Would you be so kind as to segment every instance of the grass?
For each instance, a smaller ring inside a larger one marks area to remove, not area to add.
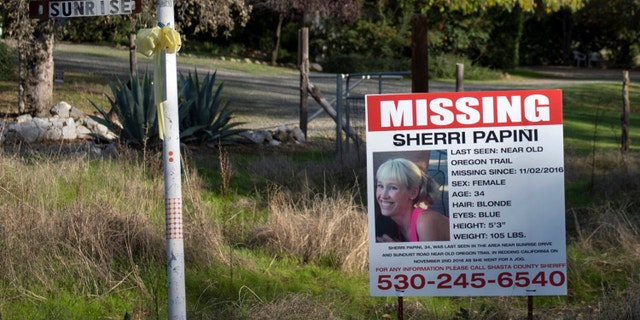
[[[369,297],[366,264],[364,165],[357,162],[336,162],[330,139],[303,145],[274,148],[235,147],[184,151],[183,198],[188,318],[196,319],[396,319],[397,299]],[[43,154],[25,146],[4,146],[0,159],[0,274],[0,319],[116,318],[147,319],[167,318],[162,160],[155,154],[141,155],[122,149],[108,157],[96,157],[86,153],[87,145],[74,146],[84,152],[70,153],[61,146]],[[538,319],[629,319],[640,312],[638,301],[640,254],[640,214],[639,149],[633,142],[640,141],[640,133],[632,131],[632,150],[625,157],[619,153],[620,86],[615,83],[564,87],[565,141],[569,295],[561,297],[536,297],[534,313]],[[404,301],[405,319],[524,319],[527,311],[526,299],[519,297],[481,297],[451,298],[407,297]],[[100,100],[106,82],[81,74],[68,74],[56,94],[67,101]],[[631,85],[632,123],[639,123],[640,85]],[[16,84],[0,81],[0,102],[9,109],[16,104],[7,100]]]
[[[621,132],[620,125],[622,109],[621,85],[610,83],[605,84],[596,84],[565,88],[563,92],[563,102],[565,106],[564,118],[565,142],[565,147],[572,150],[580,150],[584,152],[593,152],[594,146],[598,149],[612,151],[619,148]],[[630,123],[637,123],[640,119],[640,96],[630,94],[631,115]],[[633,83],[630,87],[630,92],[640,92],[640,85]],[[635,135],[631,137],[631,141],[636,141],[640,136]],[[639,148],[636,144],[633,148]]]

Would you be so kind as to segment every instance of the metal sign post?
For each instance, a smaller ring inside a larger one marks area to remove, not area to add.
[[[163,150],[165,189],[166,235],[167,246],[168,304],[169,319],[186,319],[185,269],[183,237],[182,206],[180,141],[178,99],[176,53],[170,53],[163,49],[160,53],[162,63],[160,68],[156,67],[154,72],[162,76],[162,84],[156,83],[156,85],[163,85],[164,101],[155,101],[162,105],[163,114],[158,115],[164,119],[165,128]],[[173,0],[157,0],[158,27],[162,28],[166,27],[175,28]]]

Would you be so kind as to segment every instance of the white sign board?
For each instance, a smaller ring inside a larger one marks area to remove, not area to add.
[[[374,296],[512,296],[567,295],[565,226],[562,93],[559,89],[513,91],[397,94],[370,95],[366,96],[369,245],[370,267],[370,293]],[[417,165],[427,177],[439,185],[440,197],[416,210],[417,193],[411,193],[411,187],[393,171],[390,159],[406,159]],[[404,201],[412,201],[409,210]]]
[[[42,19],[53,18],[89,17],[94,16],[117,15],[127,15],[141,12],[141,0],[46,0],[44,1],[30,1],[30,17]]]

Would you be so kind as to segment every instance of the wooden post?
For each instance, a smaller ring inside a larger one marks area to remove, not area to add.
[[[623,96],[623,113],[621,119],[622,134],[621,135],[621,152],[623,155],[627,153],[630,145],[629,128],[630,100],[629,102],[629,85],[630,81],[629,76],[629,71],[625,70],[623,73],[623,88],[622,92]]]
[[[427,18],[426,14],[414,14],[411,20],[412,32],[412,65],[411,69],[412,73],[412,92],[429,92],[429,83],[428,78],[429,74],[428,65],[428,37]]]
[[[129,37],[130,53],[130,73],[136,80],[137,78],[137,57],[136,53],[137,47],[135,42],[136,38],[136,34],[132,33]]]
[[[398,297],[398,314],[397,316],[398,320],[402,320],[404,319],[403,306],[403,296],[401,295],[399,296]]]
[[[342,80],[342,74],[338,74],[336,77],[336,139],[336,151],[338,160],[342,160],[343,155],[344,153],[343,148],[342,133],[343,113],[343,99],[342,89],[343,85]],[[347,146],[349,140],[347,134],[347,139],[345,139]],[[343,122],[348,126],[350,124],[347,122]]]
[[[309,76],[309,49],[308,28],[305,27],[300,30],[299,35],[299,54],[300,86],[300,128],[307,140],[307,129],[308,107],[308,98]]]
[[[428,37],[427,18],[426,14],[414,14],[411,19],[412,33],[412,63],[411,67],[412,77],[412,92],[416,93],[429,91],[429,84],[428,77],[429,73],[428,68]],[[403,308],[403,297],[401,294],[398,298],[398,319],[402,320],[404,315]]]
[[[463,92],[464,90],[464,64],[460,63],[456,63],[456,92]]]

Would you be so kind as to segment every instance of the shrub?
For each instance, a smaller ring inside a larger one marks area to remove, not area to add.
[[[465,57],[445,54],[440,55],[432,56],[429,57],[429,78],[434,79],[451,79],[455,78],[456,66],[457,63],[462,63],[464,66],[464,80],[499,80],[502,76],[502,72],[476,65],[469,59]]]
[[[367,67],[363,58],[363,57],[356,55],[347,55],[339,54],[327,58],[323,63],[323,70],[330,73],[345,73],[362,72],[366,72]]]
[[[356,54],[350,54],[346,55],[338,54],[326,58],[323,62],[323,70],[330,73],[346,73],[404,71],[411,70],[411,61],[407,60],[375,57],[368,57]],[[456,63],[461,63],[465,65],[464,76],[465,80],[499,80],[502,76],[502,72],[474,64],[469,58],[448,54],[439,54],[428,58],[429,67],[429,78],[434,79],[455,79]]]
[[[339,54],[328,57],[322,62],[324,71],[332,73],[384,72],[395,71],[405,71],[411,69],[410,60],[364,56],[356,54]]]

